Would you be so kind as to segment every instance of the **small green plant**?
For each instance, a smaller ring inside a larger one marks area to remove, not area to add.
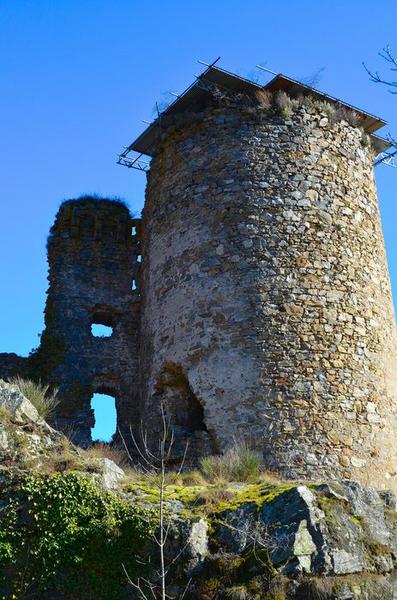
[[[46,420],[52,416],[59,403],[57,395],[58,389],[53,389],[50,391],[49,385],[19,377],[12,378],[10,382],[18,387],[21,392],[35,407],[41,417]]]
[[[371,137],[364,131],[362,131],[361,143],[363,147],[371,147]]]
[[[211,482],[219,480],[234,481],[249,481],[258,478],[260,473],[260,457],[258,453],[254,451],[245,443],[239,443],[232,448],[226,451],[224,455],[216,456],[211,456],[203,458],[200,463],[201,470],[205,478]]]
[[[232,600],[248,600],[250,597],[249,593],[247,589],[244,585],[237,585],[239,586],[234,586],[226,590],[226,598]]]

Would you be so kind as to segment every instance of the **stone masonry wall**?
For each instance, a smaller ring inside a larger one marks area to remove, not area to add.
[[[90,406],[92,392],[107,393],[115,396],[118,424],[126,434],[130,422],[137,418],[138,368],[139,290],[132,290],[132,282],[138,278],[140,247],[139,232],[132,233],[132,225],[139,226],[138,221],[132,220],[128,210],[121,202],[91,198],[83,198],[66,202],[61,205],[48,239],[49,285],[45,314],[45,327],[39,349],[32,358],[38,373],[43,372],[43,379],[57,385],[62,402],[57,415],[57,426],[70,431],[74,440],[85,446],[91,441],[91,428],[94,424],[94,416]],[[114,327],[111,337],[94,337],[91,332],[92,322]]]
[[[14,353],[0,353],[0,378],[4,378],[6,379],[14,377],[18,375],[22,376],[29,368],[29,362],[30,362],[28,357],[22,357]]]
[[[396,486],[396,330],[372,164],[373,156],[359,129],[343,121],[331,125],[325,113],[314,107],[296,106],[289,118],[237,107],[205,109],[195,122],[180,129],[168,128],[150,168],[143,219],[141,354],[145,422],[155,425],[158,403],[164,398],[179,437],[190,440],[191,452],[221,451],[231,445],[234,437],[249,439],[262,451],[267,466],[288,477],[353,477],[380,488]]]

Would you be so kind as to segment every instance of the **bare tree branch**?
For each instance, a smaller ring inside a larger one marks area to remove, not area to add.
[[[159,490],[158,508],[159,510],[158,525],[151,536],[159,551],[159,568],[155,573],[155,581],[148,581],[141,578],[134,583],[127,574],[128,581],[139,594],[142,600],[149,600],[147,593],[142,587],[141,582],[144,582],[155,599],[165,600],[175,598],[167,593],[167,576],[170,568],[180,558],[189,543],[187,541],[179,553],[166,565],[165,551],[172,523],[168,518],[166,507],[166,484],[175,439],[174,432],[167,417],[163,403],[160,407],[162,430],[158,440],[158,454],[154,453],[149,445],[147,431],[144,430],[142,422],[140,428],[140,435],[142,446],[137,440],[130,425],[130,434],[133,445],[141,462],[140,467],[146,474],[154,473],[159,477],[159,481],[155,483]],[[186,460],[188,445],[186,444],[181,462],[177,471],[173,471],[175,483],[184,466]],[[119,433],[130,460],[133,464],[132,456],[119,429]],[[189,586],[190,580],[185,587],[180,599],[181,600],[185,597]]]
[[[375,83],[380,83],[385,85],[390,88],[397,88],[397,80],[390,79],[386,79],[381,76],[378,71],[373,71],[368,68],[363,61],[363,65],[371,81]],[[395,73],[397,70],[397,57],[392,52],[389,45],[379,52],[379,56],[385,60],[389,65],[389,69]],[[397,94],[397,90],[389,89],[388,91],[392,94]]]

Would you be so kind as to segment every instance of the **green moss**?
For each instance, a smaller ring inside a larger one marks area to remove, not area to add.
[[[7,424],[10,422],[11,418],[11,414],[8,409],[3,406],[0,406],[0,423],[4,423]]]
[[[241,487],[236,487],[231,484],[222,484],[221,489],[219,484],[207,484],[189,486],[175,485],[166,486],[165,493],[165,501],[177,500],[183,503],[188,514],[192,516],[197,515],[217,515],[229,511],[233,511],[245,504],[252,504],[259,508],[264,503],[273,502],[277,497],[293,488],[296,484],[277,484],[260,482],[245,485]],[[124,490],[138,494],[141,504],[159,502],[159,488],[152,483],[143,481],[129,483],[124,486]]]
[[[341,515],[347,514],[353,527],[361,529],[362,521],[352,514],[350,504],[337,498],[330,498],[320,495],[317,498],[317,503],[325,515],[325,521],[332,537],[333,535],[337,539],[339,539],[339,532],[342,525],[341,522]]]
[[[250,599],[250,595],[245,585],[237,585],[225,590],[225,595],[228,600],[248,600]]]
[[[391,548],[386,545],[379,542],[375,540],[372,540],[368,542],[368,546],[370,550],[370,553],[375,556],[387,556],[391,554]]]
[[[133,580],[142,570],[137,561],[139,551],[148,535],[150,515],[103,490],[85,476],[74,473],[64,475],[25,477],[12,492],[1,498],[7,509],[0,513],[0,577],[2,598],[26,598],[41,598],[46,593],[65,598],[96,598],[106,600],[117,600],[125,597],[126,578],[122,564]]]

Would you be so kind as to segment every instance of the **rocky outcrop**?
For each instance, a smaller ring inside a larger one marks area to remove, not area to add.
[[[29,472],[36,469],[48,472],[72,468],[88,473],[90,477],[94,477],[106,489],[116,489],[124,477],[124,471],[109,458],[91,456],[72,444],[65,435],[59,432],[52,427],[41,417],[33,404],[22,394],[17,385],[0,380],[0,464],[4,467],[21,469]]]
[[[213,561],[219,561],[219,556],[228,557],[231,562],[238,557],[250,565],[252,579],[271,571],[275,580],[282,578],[285,594],[279,598],[369,599],[382,598],[392,599],[397,592],[395,581],[396,557],[396,523],[395,498],[389,494],[385,497],[369,487],[364,487],[355,482],[343,481],[331,484],[295,485],[278,493],[276,489],[255,503],[247,502],[232,510],[227,510],[217,515],[215,532],[211,545],[216,541],[217,554],[207,556],[203,566],[204,572]],[[247,598],[263,596],[249,595],[253,582],[245,581],[241,571],[236,574],[236,585],[246,589]],[[199,598],[205,586],[203,582],[195,597]]]
[[[166,539],[164,550],[167,573],[167,593],[175,599],[184,594],[190,600],[391,600],[397,596],[397,516],[395,495],[389,491],[382,491],[347,480],[336,482],[286,482],[267,479],[264,475],[255,483],[208,483],[196,474],[182,475],[182,480],[165,485],[163,510]],[[16,386],[0,381],[0,594],[4,597],[45,598],[49,600],[78,598],[90,600],[94,589],[96,598],[120,600],[141,598],[127,578],[123,565],[128,565],[129,580],[158,582],[159,546],[159,478],[134,471],[130,476],[111,460],[77,448],[44,421]],[[27,555],[27,539],[34,555]],[[102,574],[102,583],[98,584],[98,568]]]

